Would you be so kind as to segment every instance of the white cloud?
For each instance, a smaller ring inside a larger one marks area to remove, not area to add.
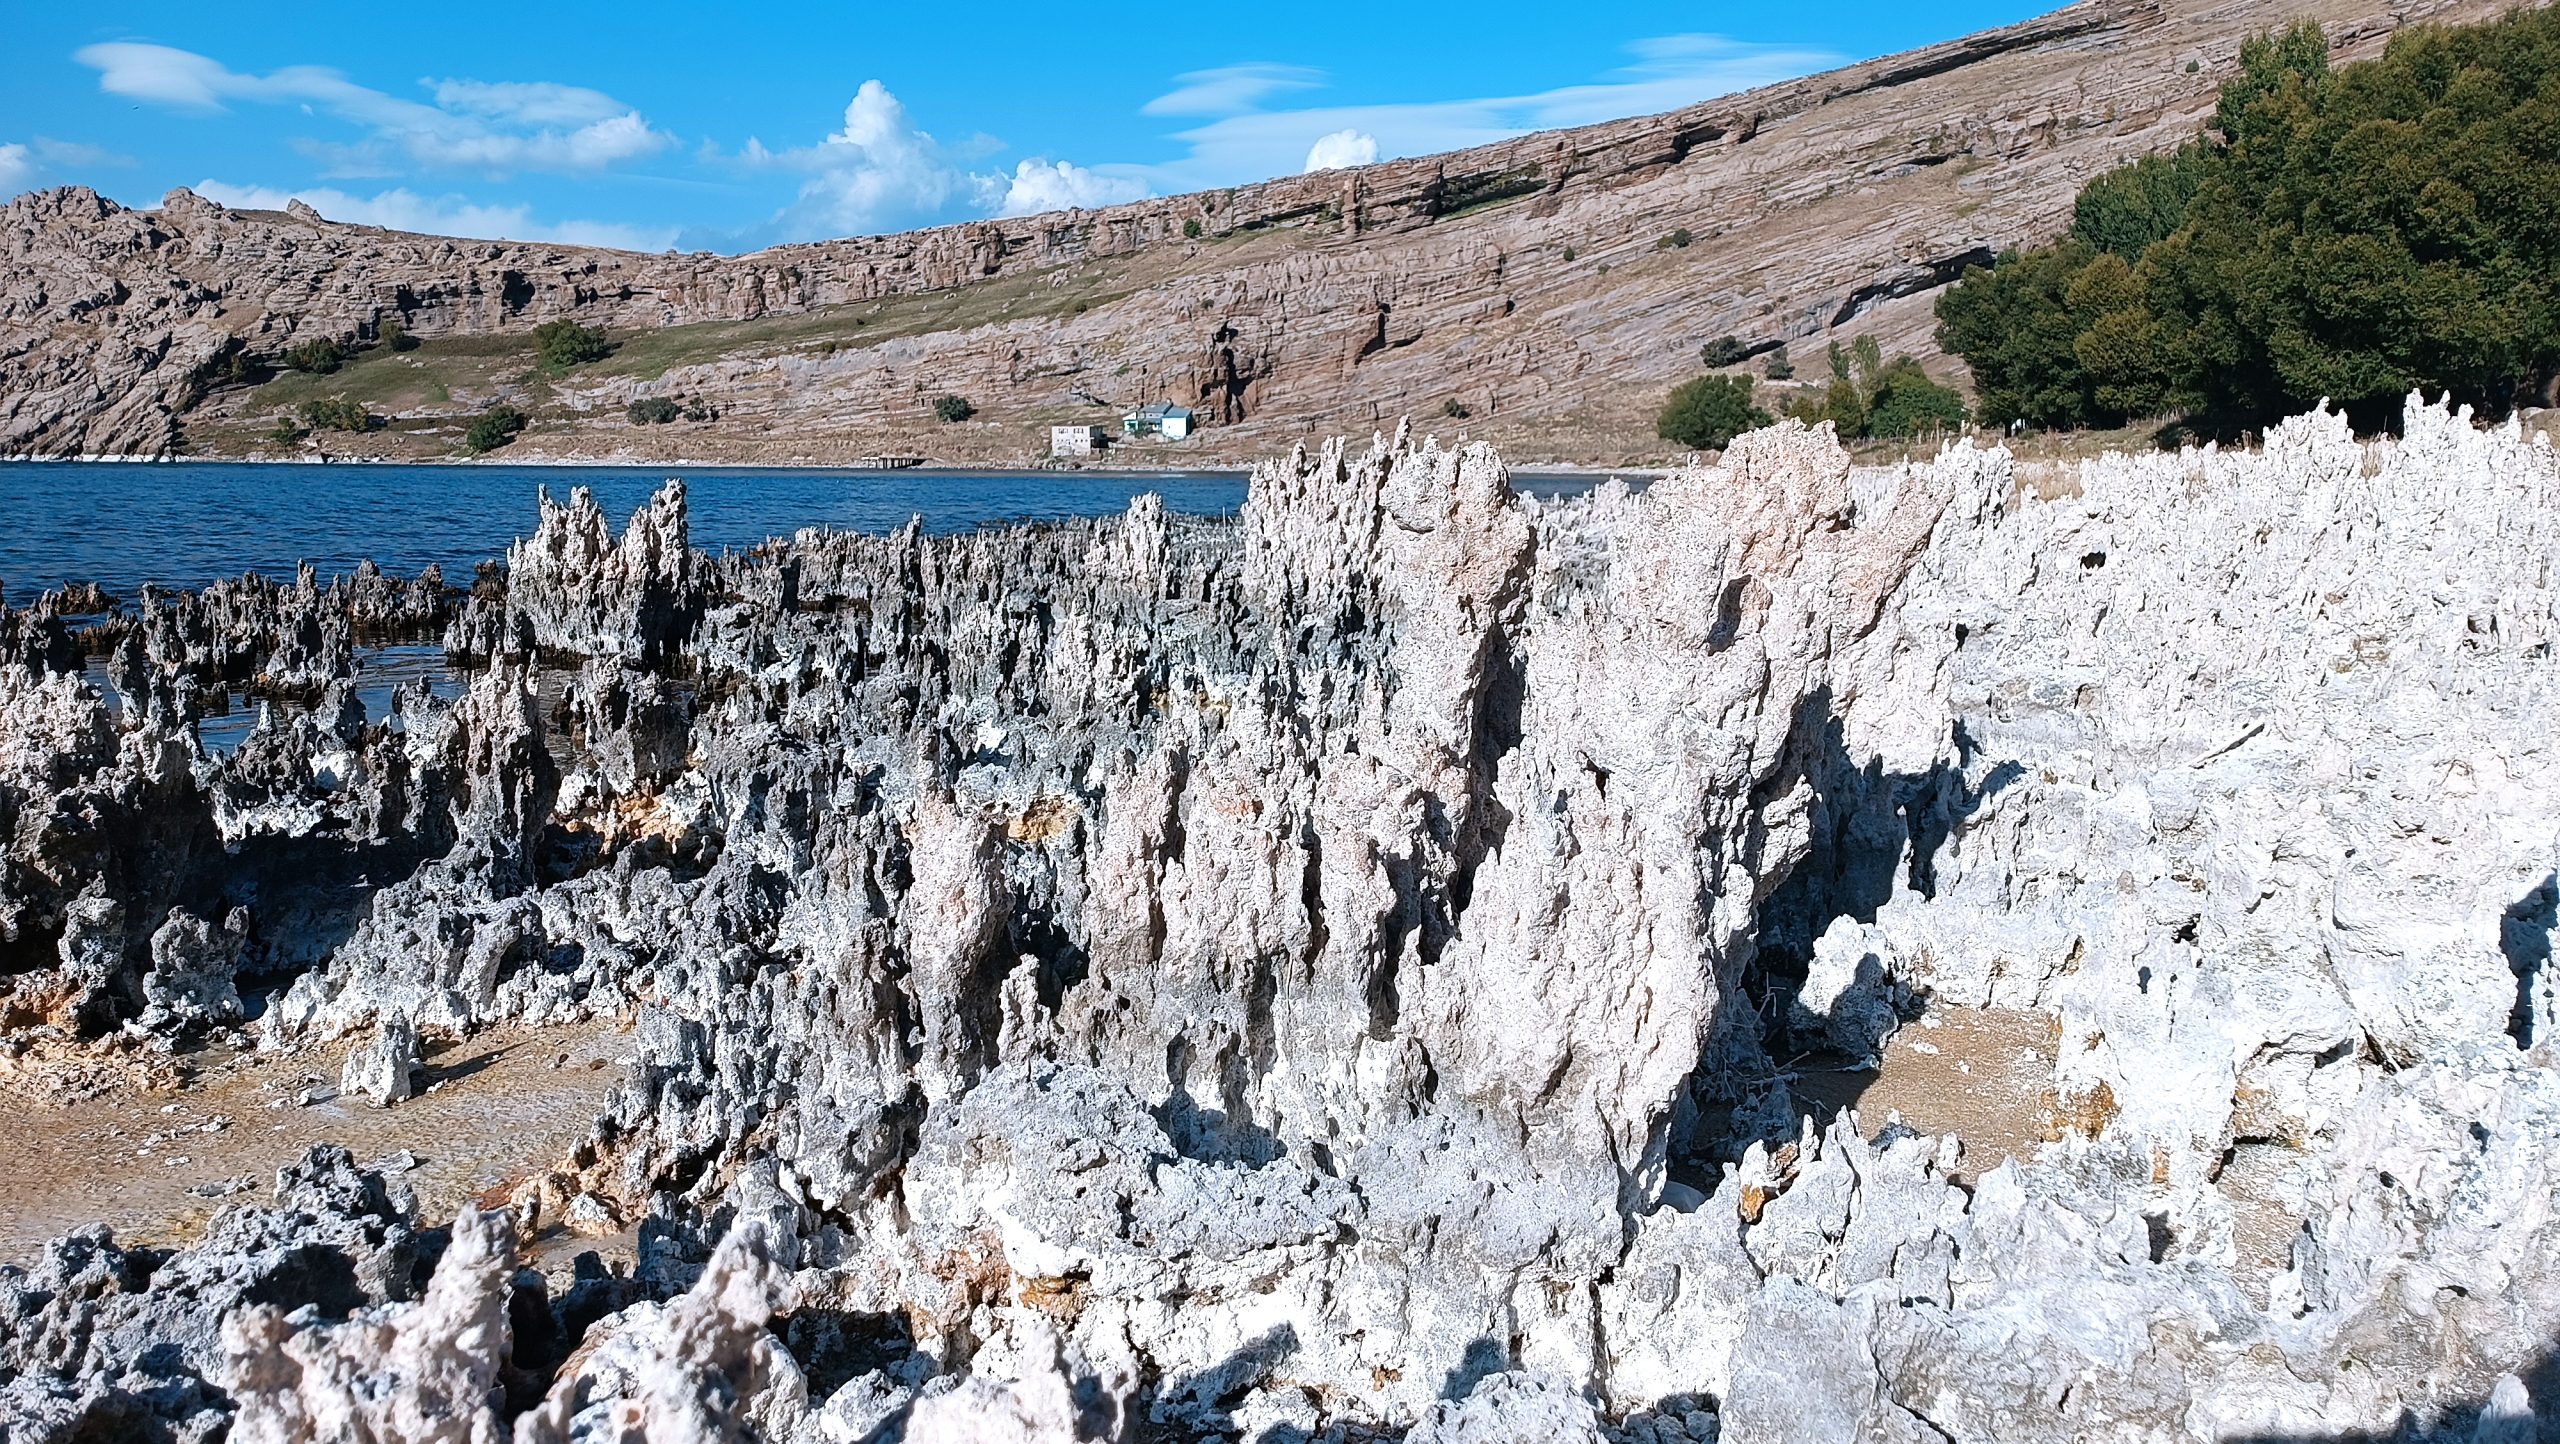
[[[994,214],[1009,217],[1070,209],[1091,209],[1143,199],[1150,193],[1143,181],[1127,175],[1105,173],[1064,162],[1021,161],[1011,177],[986,177],[988,193],[995,196]]]
[[[598,246],[640,251],[661,251],[674,242],[675,227],[656,228],[577,220],[544,223],[534,220],[529,207],[477,205],[457,196],[424,197],[399,187],[365,197],[329,188],[282,188],[231,184],[207,178],[193,188],[199,195],[234,209],[281,210],[297,198],[330,220],[436,235]]]
[[[876,231],[897,223],[932,218],[970,187],[965,172],[953,164],[933,137],[913,123],[901,102],[878,79],[864,81],[844,111],[843,126],[817,145],[771,152],[752,139],[743,157],[748,163],[810,171],[796,202],[779,217],[786,231],[798,236]]]
[[[1302,171],[1313,172],[1364,166],[1375,162],[1378,157],[1378,144],[1375,137],[1354,129],[1347,128],[1321,136],[1309,150]]]
[[[1229,115],[1251,109],[1268,96],[1286,91],[1315,88],[1323,82],[1323,72],[1308,68],[1264,62],[1250,62],[1178,75],[1178,88],[1143,105],[1142,114],[1185,117]]]
[[[1258,103],[1278,91],[1229,89],[1222,98],[1247,97],[1224,114],[1210,108],[1211,91],[1192,85],[1163,99],[1199,92],[1199,106],[1184,111],[1216,117],[1177,135],[1190,153],[1172,162],[1128,169],[1163,194],[1205,189],[1292,173],[1315,165],[1317,148],[1346,132],[1375,141],[1374,158],[1428,154],[1485,144],[1544,129],[1574,126],[1664,111],[1836,66],[1845,58],[1819,49],[1750,45],[1707,34],[1646,39],[1628,47],[1632,63],[1593,82],[1522,94],[1423,102],[1265,109]],[[1214,70],[1184,77],[1224,75]]]
[[[545,82],[507,83],[449,80],[435,83],[436,105],[396,97],[354,83],[332,68],[288,66],[264,75],[241,74],[204,55],[155,44],[116,42],[83,47],[73,58],[99,71],[100,88],[110,93],[196,112],[218,111],[235,102],[318,108],[371,132],[355,146],[313,141],[303,146],[339,174],[381,174],[394,153],[429,168],[511,171],[591,171],[655,153],[673,141],[648,125],[639,112],[597,91]]]
[[[632,112],[594,122],[571,131],[545,130],[527,135],[480,132],[422,131],[401,137],[407,151],[425,165],[461,169],[561,171],[594,170],[654,153],[668,144],[668,138],[650,128],[638,113]]]
[[[974,136],[958,147],[947,146],[916,124],[902,103],[879,80],[865,80],[845,109],[842,127],[814,145],[775,149],[751,138],[734,158],[743,167],[806,173],[797,199],[776,216],[766,232],[785,240],[801,240],[873,232],[948,219],[955,207],[1006,217],[1074,207],[1090,208],[1142,198],[1150,191],[1128,167],[1089,168],[1062,161],[1024,160],[1011,173],[977,173],[962,162],[992,148],[987,138]]]
[[[63,171],[134,165],[134,159],[100,147],[37,135],[29,142],[0,144],[0,201],[34,185],[38,176],[51,173],[59,177]]]
[[[119,42],[88,46],[74,54],[75,60],[100,71],[100,87],[107,93],[190,108],[213,110],[222,108],[222,99],[240,97],[259,88],[255,78],[236,75],[210,58],[169,47],[141,43]]]
[[[39,135],[33,138],[32,148],[40,163],[47,169],[74,168],[129,167],[137,164],[135,158],[99,146],[62,140]]]
[[[978,174],[971,164],[995,145],[981,136],[959,146],[945,145],[919,126],[880,80],[865,80],[846,109],[842,128],[814,144],[773,149],[752,138],[727,163],[803,174],[798,197],[761,226],[723,233],[691,232],[688,240],[767,244],[882,231],[949,220],[964,210],[1007,217],[1114,203],[1484,144],[1539,130],[1660,111],[1813,71],[1839,61],[1826,52],[1745,45],[1709,36],[1673,36],[1630,46],[1631,64],[1596,82],[1518,95],[1416,103],[1265,109],[1266,102],[1323,84],[1322,72],[1262,61],[1184,73],[1175,88],[1144,105],[1145,114],[1196,118],[1200,123],[1178,134],[1189,154],[1168,163],[1086,165],[1042,158],[1020,161],[1010,173]],[[717,164],[720,153],[706,148],[701,159]]]
[[[463,79],[448,79],[435,83],[435,103],[445,109],[506,123],[553,126],[582,126],[613,119],[629,109],[609,95],[590,89],[547,82],[485,82]]]

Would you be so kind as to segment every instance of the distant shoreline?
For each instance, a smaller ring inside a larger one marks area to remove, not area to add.
[[[912,467],[890,468],[820,463],[731,462],[699,459],[643,460],[537,458],[513,461],[498,458],[406,460],[387,458],[239,458],[172,456],[40,456],[21,454],[0,457],[0,464],[63,466],[211,465],[292,468],[337,467],[508,467],[517,469],[838,473],[848,476],[939,475],[983,477],[1063,478],[1161,475],[1171,477],[1248,478],[1252,467],[1219,461],[1194,465],[1089,465],[1061,468],[932,462]],[[1509,468],[1514,477],[1601,481],[1610,477],[1654,480],[1670,470],[1662,467],[1598,467],[1572,463],[1549,463]]]

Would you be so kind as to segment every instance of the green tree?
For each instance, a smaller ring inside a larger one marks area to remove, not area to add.
[[[2301,21],[2279,33],[2265,34],[2243,42],[2238,75],[2221,90],[2211,128],[2228,148],[2267,137],[2268,101],[2290,98],[2296,100],[2331,77],[2325,33],[2315,22]]]
[[[2305,25],[2247,43],[2206,137],[2176,155],[2111,173],[2083,192],[2070,240],[1968,275],[1939,300],[1940,341],[1974,367],[1986,421],[2078,426],[2172,413],[2216,434],[2258,428],[2328,398],[2366,430],[2396,425],[2405,395],[2424,388],[2497,414],[2524,400],[2560,401],[2560,220],[2549,201],[2560,180],[2560,13],[2545,8],[2470,27],[2413,27],[2395,36],[2380,59],[2331,70],[2321,32]]]
[[[330,374],[340,369],[346,359],[346,353],[339,343],[329,338],[316,338],[293,346],[285,355],[285,364],[291,369],[311,374]]]
[[[465,451],[472,455],[485,454],[510,444],[529,424],[529,417],[512,406],[499,405],[492,407],[474,420],[467,430],[464,443]]]
[[[1844,440],[1865,437],[1868,421],[1866,403],[1854,380],[1836,375],[1818,398],[1800,399],[1789,405],[1787,414],[1812,426],[1829,421]]]
[[[1969,416],[1960,391],[1931,379],[1920,362],[1908,357],[1897,357],[1882,369],[1866,409],[1866,435],[1897,440],[1962,430]]]
[[[1770,415],[1753,404],[1753,382],[1746,376],[1708,375],[1683,384],[1672,392],[1658,419],[1659,437],[1701,451],[1725,448],[1739,434],[1769,423]]]
[[[936,399],[932,407],[938,419],[948,425],[967,421],[977,413],[973,404],[965,398],[955,394],[946,394]]]
[[[1810,424],[1831,423],[1843,440],[1874,438],[1904,439],[1962,428],[1968,417],[1961,393],[1931,378],[1920,363],[1911,357],[1886,358],[1874,336],[1860,336],[1848,349],[1833,341],[1826,352],[1833,379],[1820,397],[1800,400],[1790,406],[1788,415]]]
[[[611,354],[613,346],[603,332],[571,320],[561,319],[537,325],[533,333],[538,357],[544,366],[558,370],[602,359]]]
[[[2560,359],[2560,235],[2549,199],[2560,185],[2560,13],[2541,9],[2473,28],[2416,28],[2396,36],[2380,60],[2329,72],[2317,33],[2304,27],[2250,47],[2216,115],[2227,140],[2180,233],[2143,255],[2144,283],[2176,395],[2213,430],[2262,425],[2327,396],[2366,429],[2394,424],[2411,388],[2439,390],[2498,414],[2522,396],[2550,395]]]
[[[1737,336],[1728,334],[1706,344],[1701,349],[1701,363],[1709,369],[1722,369],[1740,365],[1753,354],[1752,346]]]
[[[238,385],[254,385],[269,379],[269,369],[246,350],[235,346],[224,353],[211,372],[211,379],[223,384]]]
[[[2074,284],[2100,253],[2076,238],[2053,248],[2005,254],[1992,268],[1970,270],[1937,301],[1938,340],[1949,352],[1961,356],[1972,369],[1984,424],[1999,427],[2021,420],[2040,427],[2076,428],[2117,424],[2123,418],[2100,407],[2075,345],[2093,316],[2082,315],[2070,302]]]
[[[633,400],[626,408],[627,419],[634,425],[652,425],[673,423],[683,415],[683,410],[674,399],[663,397],[646,397]]]
[[[2076,201],[2071,237],[2094,250],[2112,253],[2128,261],[2137,260],[2146,249],[2177,231],[2210,166],[2209,153],[2201,143],[2193,143],[2168,156],[2147,157],[2099,176],[2083,189]]]
[[[304,426],[312,430],[333,430],[357,433],[368,432],[379,428],[383,423],[360,403],[341,395],[323,399],[315,399],[304,402],[301,408],[301,418]]]

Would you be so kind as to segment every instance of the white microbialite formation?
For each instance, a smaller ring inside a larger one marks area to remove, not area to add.
[[[2359,444],[2327,413],[2283,425],[2257,451],[2104,457],[2044,497],[1999,452],[1958,444],[1927,465],[1856,471],[1828,434],[1791,423],[1741,439],[1716,466],[1545,504],[1514,495],[1490,449],[1380,441],[1266,464],[1235,524],[1164,515],[952,538],[815,536],[742,559],[692,554],[673,488],[615,544],[585,498],[552,507],[511,568],[431,617],[476,673],[462,701],[404,696],[397,730],[321,701],[218,760],[190,751],[188,613],[124,619],[118,713],[68,677],[46,602],[0,627],[0,818],[9,822],[17,1027],[50,1049],[185,1034],[225,968],[290,983],[256,1030],[271,1051],[366,1039],[365,1088],[398,1108],[419,1039],[617,1014],[637,1020],[640,1059],[580,1155],[436,1247],[379,1181],[324,1153],[174,1260],[68,1239],[0,1290],[0,1437],[71,1441],[111,1422],[144,1437],[610,1440],[2134,1440],[2531,1437],[2560,1327],[2552,947],[2560,805],[2548,761],[2560,468],[2547,444],[2414,404],[2403,440]],[[1961,1017],[2026,1019],[2049,1049],[2025,1097],[2046,1141],[2014,1158],[1813,1088]],[[226,645],[331,671],[328,629],[389,605],[302,585],[219,601]],[[638,1229],[639,1268],[550,1291],[513,1268],[519,1234],[566,1215]],[[172,851],[149,879],[44,820],[43,788],[109,798]],[[262,868],[362,844],[372,888],[335,929]],[[152,908],[198,920],[163,944]]]

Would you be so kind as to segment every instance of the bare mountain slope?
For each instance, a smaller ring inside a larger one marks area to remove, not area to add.
[[[1700,345],[1728,333],[1812,356],[1830,336],[1876,332],[1890,348],[1929,354],[1930,299],[1968,263],[2060,229],[2076,187],[2101,169],[2193,134],[2244,38],[2297,17],[2321,20],[2344,55],[2370,54],[2401,24],[2492,17],[2501,0],[2092,0],[2025,24],[1653,117],[1530,136],[1474,150],[1117,207],[786,247],[733,258],[424,237],[282,213],[229,211],[182,190],[142,213],[73,188],[18,197],[0,217],[0,453],[249,453],[280,409],[313,395],[350,394],[394,421],[388,432],[331,443],[385,454],[444,455],[478,408],[505,399],[537,417],[522,453],[827,461],[892,450],[979,461],[1030,456],[1048,422],[1111,420],[1122,407],[1165,398],[1201,407],[1215,423],[1183,459],[1251,453],[1306,432],[1445,410],[1523,459],[1621,461],[1657,452],[1649,419],[1668,387],[1698,370]],[[425,344],[403,355],[379,348],[338,376],[227,383],[233,355],[266,360],[313,336],[363,342],[395,320]],[[612,328],[625,344],[613,359],[555,378],[533,368],[528,332],[558,316]],[[627,402],[652,394],[697,401],[718,419],[642,428],[625,420]],[[939,427],[930,402],[948,392],[973,400],[979,420]]]

